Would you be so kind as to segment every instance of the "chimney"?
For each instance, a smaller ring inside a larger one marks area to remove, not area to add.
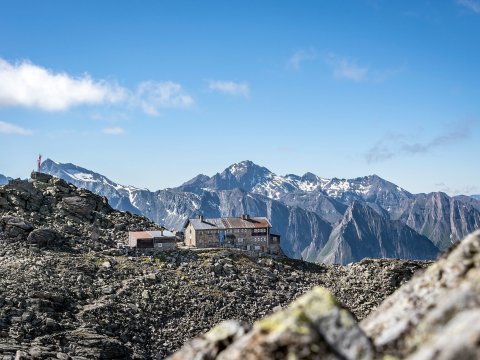
[[[243,220],[249,220],[250,218],[251,217],[247,214],[243,214],[242,217]]]
[[[204,216],[203,215],[199,215],[199,219],[202,223],[204,220]]]

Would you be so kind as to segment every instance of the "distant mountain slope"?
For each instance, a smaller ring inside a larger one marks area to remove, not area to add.
[[[464,203],[466,203],[474,207],[475,209],[480,211],[480,197],[479,195],[478,200],[475,195],[468,196],[464,195],[458,195],[454,197],[454,198]]]
[[[442,192],[435,192],[433,193],[416,195],[414,200],[408,205],[399,219],[421,234],[427,236],[439,249],[444,250],[454,243],[480,227],[480,212],[471,205],[462,201],[458,198],[453,198]]]
[[[471,199],[472,198],[476,200],[480,201],[480,194],[478,195],[471,195]]]
[[[330,196],[345,203],[350,203],[356,200],[360,200],[365,202],[377,204],[386,210],[395,214],[396,209],[411,200],[414,196],[410,193],[396,185],[383,179],[376,175],[372,175],[353,179],[341,179],[333,178],[321,188]]]
[[[4,185],[8,183],[9,179],[10,180],[12,179],[1,174],[0,175],[0,185]]]
[[[131,186],[124,186],[116,183],[104,176],[94,172],[70,163],[64,164],[55,162],[50,159],[46,159],[41,165],[41,171],[62,179],[75,185],[75,186],[87,189],[99,195],[106,196],[109,200],[110,205],[117,210],[128,211],[139,214],[142,212],[131,203],[134,201],[135,193],[140,190]]]
[[[265,168],[248,161],[237,163],[210,177],[202,174],[175,188],[153,191],[117,184],[104,176],[72,164],[60,164],[47,159],[42,165],[42,171],[55,175],[80,187],[84,187],[96,193],[107,197],[114,208],[144,215],[150,219],[169,228],[181,229],[187,218],[201,214],[212,217],[223,216],[238,216],[244,213],[261,216],[268,216],[273,225],[273,231],[281,235],[281,247],[288,256],[296,258],[317,259],[324,246],[331,237],[330,233],[343,221],[347,208],[355,202],[359,202],[374,210],[358,212],[357,217],[364,217],[363,222],[368,224],[373,222],[388,227],[392,220],[399,220],[421,234],[426,236],[442,250],[474,229],[480,227],[480,210],[475,207],[476,201],[468,196],[468,201],[458,197],[454,199],[445,195],[440,203],[429,199],[429,194],[412,194],[394,184],[374,175],[350,179],[325,179],[309,172],[302,176],[292,175],[279,176]],[[404,254],[414,257],[417,249],[404,249]],[[423,257],[423,250],[418,248],[419,256]],[[379,215],[385,222],[377,221]],[[389,227],[395,233],[398,229]]]
[[[433,245],[431,241],[399,221],[394,221],[383,218],[367,205],[354,201],[348,208],[342,221],[332,232],[327,243],[315,258],[307,258],[307,260],[328,263],[336,263],[345,264],[358,261],[366,257],[416,259],[435,259],[439,253],[438,248]]]
[[[299,206],[307,210],[315,213],[327,221],[333,224],[339,222],[343,217],[343,215],[348,206],[327,195],[320,190],[309,192],[295,192],[286,194],[281,197],[280,201],[290,206]]]

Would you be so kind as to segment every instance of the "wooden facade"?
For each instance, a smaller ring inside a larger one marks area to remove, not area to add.
[[[146,250],[163,251],[174,250],[176,247],[176,238],[174,234],[168,231],[161,230],[163,231],[151,231],[133,232],[129,232],[129,247],[141,250]]]

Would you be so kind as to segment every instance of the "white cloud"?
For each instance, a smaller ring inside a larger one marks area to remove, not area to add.
[[[31,130],[20,127],[13,124],[1,121],[0,122],[0,133],[5,134],[21,135],[24,136],[32,135],[33,132]]]
[[[125,133],[125,131],[123,128],[119,127],[112,127],[108,128],[105,128],[101,131],[104,133],[110,135],[121,135]]]
[[[367,67],[360,66],[353,61],[344,57],[339,57],[333,54],[330,54],[327,59],[327,63],[331,66],[333,70],[333,74],[336,78],[340,78],[354,81],[359,82],[364,80],[367,78],[369,70]]]
[[[35,108],[50,111],[62,111],[74,106],[85,104],[115,103],[124,100],[127,91],[120,87],[101,80],[95,81],[88,75],[73,77],[65,73],[55,73],[50,70],[33,64],[27,61],[12,64],[0,58],[0,106],[15,106]]]
[[[169,81],[165,82],[144,81],[138,87],[136,93],[133,97],[133,101],[134,105],[139,106],[146,113],[153,116],[158,116],[160,108],[188,108],[194,104],[193,98],[185,92],[180,84]]]
[[[457,3],[464,6],[468,8],[472,11],[476,13],[480,13],[480,2],[479,2],[475,0],[457,0]]]
[[[250,91],[249,85],[246,83],[241,83],[230,81],[220,81],[209,81],[208,88],[213,91],[216,91],[235,96],[242,96],[246,97],[249,95]]]
[[[119,106],[127,106],[135,108],[139,108],[149,115],[158,116],[160,108],[185,108],[191,106],[194,102],[191,96],[185,92],[180,84],[169,81],[165,82],[145,81],[140,83],[137,88],[133,91],[114,83],[103,80],[94,80],[87,74],[77,77],[65,73],[55,72],[27,61],[15,63],[9,63],[0,57],[0,107],[20,107],[35,108],[47,111],[64,111],[76,106],[85,105],[115,104]]]
[[[309,50],[299,50],[294,53],[290,58],[287,63],[287,65],[295,70],[301,69],[300,68],[302,63],[306,61],[310,61],[314,60],[318,57],[317,56],[316,52],[312,49],[307,49]]]

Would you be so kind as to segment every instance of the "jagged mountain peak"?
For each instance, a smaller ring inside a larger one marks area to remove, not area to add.
[[[237,178],[237,179],[245,176],[254,175],[262,175],[267,176],[273,173],[265,167],[258,165],[253,162],[249,160],[245,160],[231,165],[222,172],[223,175],[228,172]]]
[[[266,181],[274,175],[271,171],[248,160],[233,164],[232,164],[222,172],[216,174],[204,183],[205,188],[216,190],[231,190],[236,188],[240,188],[246,191],[250,191],[258,184]]]
[[[315,174],[310,172],[306,172],[301,178],[303,179],[301,180],[312,181],[317,180],[319,177]]]

